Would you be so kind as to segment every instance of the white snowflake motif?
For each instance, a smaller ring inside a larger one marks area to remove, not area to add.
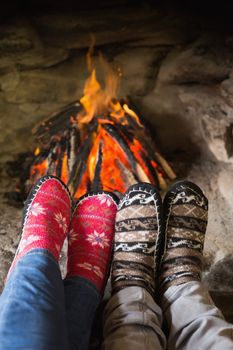
[[[87,239],[92,245],[93,246],[98,245],[103,249],[109,246],[109,239],[106,237],[104,232],[100,233],[94,230],[94,232],[90,234],[89,234]]]
[[[62,215],[60,212],[55,214],[55,219],[59,225],[60,228],[62,228],[64,233],[66,232],[67,228],[66,218],[62,216]]]
[[[69,233],[68,242],[69,246],[70,245],[75,241],[77,240],[78,234],[73,230],[75,229],[71,229]]]
[[[92,271],[99,277],[102,278],[104,277],[103,274],[98,266],[94,265],[89,264],[91,263],[83,262],[85,263],[80,263],[76,265],[80,267],[81,267],[87,270]]]
[[[29,235],[29,236],[25,238],[21,238],[23,239],[20,241],[18,252],[22,252],[20,251],[24,250],[25,247],[30,244],[41,239],[41,237],[36,235]]]
[[[107,203],[105,204],[109,207],[110,207],[112,203],[110,199],[110,198],[105,195],[100,195],[98,198],[101,204]]]
[[[39,203],[35,203],[31,205],[30,211],[31,215],[36,216],[38,216],[40,214],[44,214],[45,212],[45,208],[41,205]]]

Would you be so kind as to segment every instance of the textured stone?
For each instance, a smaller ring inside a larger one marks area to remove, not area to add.
[[[20,82],[20,73],[16,70],[13,71],[13,72],[2,75],[0,83],[1,89],[4,93],[9,93],[13,91],[13,93],[16,91]]]
[[[0,262],[1,266],[0,273],[0,291],[1,291],[8,269],[14,256],[15,251],[19,240],[19,232],[21,224],[21,210],[12,207],[7,205],[3,199],[3,188],[4,191],[12,189],[13,191],[13,186],[15,186],[15,182],[11,179],[7,179],[3,174],[0,169],[1,174],[0,187],[0,210],[1,214],[0,227]]]
[[[5,100],[10,103],[24,104],[27,103],[41,103],[50,102],[67,103],[80,97],[81,96],[84,83],[85,76],[87,73],[86,68],[85,57],[84,55],[79,58],[75,58],[68,63],[47,69],[41,69],[19,72],[11,73],[3,76],[2,88]]]
[[[228,170],[224,169],[220,172],[218,179],[218,183],[219,189],[222,195],[226,200],[232,211],[233,211],[232,205],[233,201],[233,179],[232,172]]]
[[[129,95],[143,117],[149,124],[155,143],[159,145],[163,154],[172,164],[179,178],[187,177],[198,184],[205,191],[210,203],[209,220],[205,244],[205,280],[209,288],[220,293],[230,293],[233,289],[229,267],[232,262],[233,248],[232,229],[233,225],[232,190],[233,155],[232,48],[232,36],[216,27],[216,23],[210,23],[191,13],[186,14],[172,10],[158,10],[146,7],[143,3],[142,8],[135,6],[116,11],[112,8],[92,11],[41,13],[31,14],[30,22],[25,15],[1,25],[0,48],[0,111],[1,115],[0,128],[0,170],[3,169],[0,178],[0,262],[2,267],[0,275],[1,286],[19,239],[19,230],[21,218],[21,211],[7,204],[3,195],[6,190],[14,191],[16,183],[5,172],[5,162],[13,159],[17,153],[32,150],[34,146],[31,132],[36,124],[64,105],[80,98],[87,74],[85,54],[91,42],[90,33],[94,33],[96,40],[96,54],[94,58],[96,63],[99,49],[103,52],[108,61],[123,70],[121,96]],[[103,78],[98,66],[97,77]],[[230,282],[226,284],[221,276],[225,276]],[[65,254],[63,250],[62,261],[64,266]]]
[[[0,60],[0,73],[6,73],[19,68],[21,69],[31,69],[39,67],[43,68],[55,65],[65,60],[69,57],[69,51],[63,48],[54,46],[52,47],[45,47],[39,36],[35,27],[26,19],[18,20],[13,23],[6,25],[1,28],[0,49],[1,53]]]
[[[233,263],[233,255],[228,255],[223,259],[219,261],[215,265],[211,267],[210,271],[206,278],[204,280],[208,285],[212,291],[220,291],[222,290],[226,292],[231,292],[233,287],[233,273],[232,269]]]
[[[7,73],[12,71],[12,69],[16,71],[16,67],[25,70],[36,68],[44,68],[53,66],[66,60],[69,56],[69,51],[61,48],[45,48],[41,47],[34,48],[31,50],[23,53],[5,54],[0,57],[0,73]]]
[[[23,52],[27,51],[33,47],[33,41],[30,32],[30,28],[23,23],[19,21],[12,21],[12,22],[5,25],[1,27],[0,48],[1,51],[6,53],[10,53]]]
[[[138,48],[131,48],[118,55],[114,59],[115,64],[120,67],[122,75],[121,88],[121,94],[124,96],[130,95],[133,96],[140,96],[144,95],[154,87],[155,83],[155,78],[159,63],[162,58],[166,53],[166,49]],[[144,58],[142,61],[142,57]]]
[[[0,262],[2,269],[1,267],[0,276],[0,293],[1,293],[8,270],[10,267],[11,261],[13,260],[14,256],[14,254],[5,250],[0,248]]]
[[[228,163],[232,163],[233,147],[232,129],[233,117],[233,111],[229,104],[222,97],[214,86],[190,84],[192,85],[178,87],[178,95],[181,101],[186,108],[186,112],[193,121],[194,121],[192,134],[202,153],[206,153],[206,157],[210,157],[207,153],[211,152],[212,154],[217,160]]]
[[[227,102],[232,109],[233,107],[233,78],[232,73],[230,77],[230,78],[223,81],[220,87],[220,92],[221,94]]]
[[[71,14],[56,14],[36,16],[35,21],[39,29],[44,42],[48,44],[70,48],[88,48],[91,42],[91,33],[95,33],[95,41],[97,45],[104,45],[119,42],[126,42],[130,40],[153,36],[153,33],[158,26],[153,18],[156,14],[156,12],[145,9],[145,7],[141,13],[136,9],[129,9],[122,7],[117,11],[109,9],[103,16],[103,10],[90,11],[89,13],[85,12],[83,16],[82,12]],[[134,20],[136,16],[137,21]]]
[[[171,48],[177,45],[181,45],[185,43],[187,40],[187,33],[184,33],[183,30],[174,30],[174,28],[161,28],[154,31],[148,36],[142,39],[136,39],[131,41],[127,43],[127,46],[132,47],[150,47],[150,48],[158,46],[159,47],[167,48]]]
[[[152,93],[146,95],[139,103],[139,108],[141,113],[155,129],[157,131],[155,135],[156,143],[159,143],[163,150],[168,154],[181,150],[185,152],[192,150],[194,150],[193,145],[191,131],[193,122],[191,118],[190,121],[185,110],[185,107],[179,99],[177,88],[172,86],[164,86],[160,88],[156,88]]]
[[[158,77],[158,81],[161,83],[170,83],[174,84],[197,83],[205,84],[221,82],[229,76],[231,65],[227,59],[220,54],[220,48],[212,47],[212,43],[206,43],[203,39],[203,42],[193,44],[185,49],[179,48],[172,50],[162,64]]]
[[[233,155],[232,151],[233,139],[231,131],[232,127],[231,128],[232,123],[226,119],[218,119],[212,118],[207,114],[203,116],[202,120],[203,132],[205,137],[208,141],[209,148],[214,155],[219,161],[228,162],[233,162]],[[230,129],[230,135],[228,134]]]
[[[0,98],[1,111],[0,134],[0,146],[1,150],[0,157],[0,162],[11,160],[13,156],[19,152],[29,151],[31,149],[33,138],[32,140],[31,129],[36,121],[36,114],[28,114],[21,111],[20,110],[17,105],[4,103]],[[27,142],[24,141],[27,140]]]

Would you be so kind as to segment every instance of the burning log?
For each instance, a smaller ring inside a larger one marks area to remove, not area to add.
[[[89,191],[102,189],[121,193],[125,191],[129,185],[141,181],[154,183],[159,189],[164,189],[168,180],[174,179],[175,175],[171,168],[159,153],[148,131],[143,125],[141,119],[136,114],[133,116],[125,112],[125,116],[118,119],[109,115],[101,116],[95,116],[83,125],[77,122],[77,114],[83,110],[79,102],[75,102],[52,116],[38,127],[35,133],[39,145],[34,152],[34,158],[30,168],[29,178],[26,185],[26,193],[38,178],[46,174],[51,174],[60,177],[68,186],[74,198],[78,198]],[[125,110],[131,110],[124,101]]]
[[[175,174],[165,160],[158,151],[149,132],[144,126],[143,121],[132,108],[127,101],[118,101],[116,95],[118,83],[118,76],[107,66],[106,84],[104,90],[97,80],[94,68],[84,87],[84,95],[81,99],[64,107],[38,126],[34,131],[38,145],[35,151],[28,168],[27,180],[20,184],[24,193],[28,192],[33,184],[42,176],[48,174],[58,176],[67,184],[73,197],[78,198],[89,191],[101,189],[118,193],[124,192],[131,184],[142,181],[152,183],[162,190],[166,188],[167,181],[175,179]],[[25,179],[25,175],[20,178]]]

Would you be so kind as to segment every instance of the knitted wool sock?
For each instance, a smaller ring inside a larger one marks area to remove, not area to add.
[[[58,261],[61,250],[70,224],[71,208],[71,198],[68,190],[64,184],[57,178],[49,175],[41,178],[32,189],[25,204],[23,213],[22,236],[13,262],[8,274],[8,276],[21,258],[30,251],[39,248],[48,250],[54,257]]]
[[[101,293],[103,292],[107,281],[111,257],[114,234],[115,217],[117,208],[116,199],[112,194],[104,192],[89,194],[80,199],[74,211],[72,219],[71,228],[69,235],[68,260],[67,267],[67,277],[78,276],[83,277],[92,282]]]
[[[161,266],[160,281],[161,291],[164,292],[168,287],[185,283],[189,281],[201,280],[203,251],[203,247],[207,223],[208,209],[208,201],[198,186],[188,181],[181,181],[174,185],[166,195],[164,201],[164,212],[166,232],[166,237],[165,250]]]
[[[155,286],[155,276],[156,278],[159,263],[161,246],[162,242],[161,237],[162,227],[161,215],[162,203],[160,195],[152,185],[148,183],[140,183],[130,187],[125,194],[119,204],[116,218],[114,251],[112,269],[112,292],[113,294],[122,289],[129,286],[139,286],[145,288],[154,298]]]

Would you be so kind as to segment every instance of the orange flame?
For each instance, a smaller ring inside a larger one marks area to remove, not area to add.
[[[31,176],[34,176],[32,177],[39,175],[39,177],[46,175],[48,168],[48,159],[45,159],[44,161],[38,164],[35,164],[31,170]]]
[[[37,156],[40,154],[40,149],[41,148],[37,147],[34,152],[34,155]]]
[[[48,171],[53,175],[60,176],[63,181],[68,185],[74,197],[78,198],[87,192],[93,182],[100,181],[103,190],[124,192],[130,185],[138,181],[150,182],[159,184],[160,188],[165,188],[166,184],[163,170],[167,169],[166,173],[173,177],[172,171],[166,162],[159,153],[155,153],[155,157],[147,155],[147,150],[131,129],[131,135],[129,138],[127,130],[128,125],[136,125],[140,130],[139,134],[144,134],[146,139],[146,132],[137,114],[124,102],[123,104],[117,99],[117,95],[120,79],[122,74],[120,70],[114,71],[104,59],[101,55],[100,62],[105,74],[105,83],[103,87],[98,80],[92,58],[94,43],[93,43],[87,55],[87,63],[90,74],[84,85],[83,95],[80,102],[83,107],[82,111],[75,117],[70,116],[70,123],[76,126],[79,131],[80,138],[79,143],[81,148],[85,143],[86,139],[91,136],[92,145],[86,160],[81,158],[81,160],[75,171],[78,174],[83,163],[85,164],[85,170],[80,173],[80,180],[77,185],[70,180],[71,166],[69,156],[69,150],[63,153],[58,150],[53,162],[53,156],[42,160],[38,165],[38,159],[30,169],[30,179],[32,184],[41,176],[45,175]],[[113,125],[118,131],[121,142],[117,142],[117,137],[108,132],[106,128],[107,124]],[[91,122],[95,117],[98,125],[95,129],[90,129],[86,126]],[[36,148],[34,153],[35,157],[43,155],[43,149]],[[101,163],[101,171],[96,176],[96,166]],[[133,157],[134,166],[132,164],[132,157]],[[97,163],[100,157],[101,162]],[[73,156],[78,158],[78,154]],[[132,156],[130,159],[129,152]],[[125,130],[122,126],[126,126]],[[124,147],[128,148],[128,152]]]
[[[83,92],[83,97],[79,100],[84,109],[77,117],[78,126],[80,126],[88,123],[92,120],[94,116],[100,116],[105,117],[109,116],[119,121],[121,120],[123,124],[127,122],[123,121],[126,113],[127,113],[133,117],[139,122],[139,119],[136,114],[136,113],[129,109],[129,108],[125,103],[122,108],[120,103],[117,99],[117,94],[120,82],[120,78],[122,75],[120,68],[117,70],[113,70],[110,66],[104,59],[101,54],[99,58],[101,66],[105,74],[105,83],[103,88],[100,83],[97,79],[96,73],[96,69],[93,68],[93,64],[91,56],[93,52],[93,48],[92,46],[87,55],[87,59],[88,67],[91,71],[90,75],[86,81]]]

